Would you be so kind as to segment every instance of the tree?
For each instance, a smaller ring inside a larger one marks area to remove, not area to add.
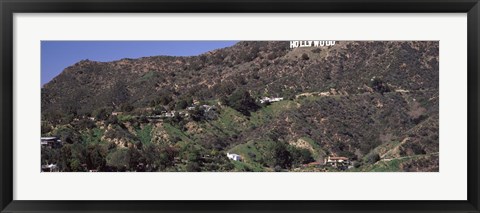
[[[178,152],[173,148],[169,146],[164,146],[160,148],[160,154],[157,162],[160,168],[161,169],[163,170],[174,165],[174,158],[177,156]]]
[[[201,170],[200,164],[196,162],[188,162],[186,168],[187,171],[190,172],[200,172]]]
[[[200,160],[201,156],[199,150],[192,147],[188,152],[187,157],[188,161],[190,161],[195,162]]]
[[[72,157],[71,155],[72,160],[79,160],[77,161],[81,164],[80,165],[87,163],[86,162],[85,160],[87,155],[86,148],[83,144],[79,143],[74,143],[76,144],[72,144]],[[83,171],[83,168],[79,168],[78,172],[79,171]]]
[[[188,105],[187,101],[182,99],[183,100],[180,100],[176,103],[175,108],[176,110],[180,110],[184,109],[188,107]]]
[[[114,151],[107,155],[106,159],[107,165],[111,166],[115,168],[120,171],[122,171],[126,170],[128,165],[129,165],[127,151],[129,150],[122,148],[118,148]]]
[[[370,164],[373,164],[380,160],[381,158],[378,153],[372,153],[366,156],[366,162]]]
[[[70,127],[63,127],[59,128],[54,131],[54,135],[55,135],[60,138],[61,141],[64,142],[71,144],[76,143],[80,143],[81,141],[80,133]]]
[[[107,149],[99,144],[94,144],[96,145],[89,145],[87,148],[87,158],[86,162],[88,170],[89,169],[100,170],[101,172],[106,165],[106,161]]]
[[[62,123],[62,119],[64,115],[58,110],[50,108],[43,107],[43,104],[42,107],[42,117],[45,117],[41,119],[49,122],[54,126]]]
[[[151,171],[164,170],[169,167],[174,166],[174,158],[178,155],[178,151],[175,149],[167,145],[162,145],[156,144],[151,144],[144,146],[143,152],[143,156],[142,161],[143,161],[149,165],[150,165]]]
[[[159,157],[159,151],[157,150],[157,146],[154,144],[149,144],[145,146],[143,146],[143,156],[146,163],[146,164],[150,166],[150,171],[155,171],[157,167],[156,163],[156,159],[160,158]]]
[[[70,165],[69,159],[71,159],[72,153],[70,144],[66,144],[65,146],[64,144],[60,150],[60,156],[56,166],[58,166],[60,171],[70,172],[72,171]]]
[[[371,79],[370,85],[373,90],[377,92],[382,94],[386,92],[390,92],[390,89],[386,83],[385,84],[381,78],[379,78],[375,77]]]
[[[226,81],[228,82],[225,82],[221,84],[218,87],[217,91],[221,94],[225,95],[225,98],[227,94],[228,95],[232,94],[235,90],[235,85],[230,81]]]
[[[133,169],[137,167],[139,163],[140,163],[144,161],[143,157],[139,151],[138,149],[133,146],[132,146],[128,148],[127,154],[128,164],[130,169]]]
[[[167,105],[174,100],[172,98],[169,94],[165,93],[162,93],[159,97],[157,103],[158,104],[162,105],[163,106]]]
[[[229,143],[227,138],[211,137],[213,138],[208,139],[207,146],[208,147],[214,150],[222,150],[226,147],[227,147]]]
[[[289,145],[287,148],[291,154],[292,158],[292,163],[295,165],[297,165],[309,163],[314,161],[313,156],[312,158],[311,152],[307,149],[302,148],[298,148],[294,146]]]
[[[287,150],[287,146],[282,142],[271,142],[267,144],[265,155],[264,157],[266,162],[268,166],[272,167],[279,166],[282,168],[290,168],[292,164],[292,158],[291,153]]]
[[[98,108],[97,110],[96,108],[92,114],[97,120],[106,120],[109,116],[111,112],[110,110],[107,110],[107,108]]]
[[[60,149],[58,149],[47,147],[42,146],[41,149],[41,156],[42,164],[51,164],[51,163],[55,164],[59,161],[60,155]]]
[[[76,129],[81,130],[88,129],[92,129],[96,127],[95,122],[89,119],[80,119],[80,120],[72,122],[72,124],[75,128]]]
[[[84,171],[84,169],[82,165],[82,164],[86,163],[84,161],[86,154],[84,147],[80,144],[76,143],[78,144],[67,144],[63,145],[60,151],[58,160],[57,165],[58,166],[60,171],[69,172],[75,172]]]
[[[250,116],[250,112],[257,111],[260,107],[251,96],[249,92],[241,89],[237,89],[234,93],[227,98],[226,103],[229,106],[246,116]]]
[[[51,125],[45,122],[42,122],[41,127],[41,134],[44,135],[52,131],[53,129]]]
[[[128,103],[123,103],[120,105],[120,109],[125,112],[131,112],[134,108],[135,107]]]
[[[198,122],[199,121],[203,120],[204,118],[204,110],[197,106],[198,107],[195,107],[192,111],[191,109],[190,115],[193,120]]]
[[[106,119],[105,123],[107,126],[111,124],[113,125],[117,125],[120,124],[118,119],[117,116],[109,116],[108,119]]]
[[[164,108],[166,107],[161,106],[157,106],[153,109],[152,113],[158,115],[165,111],[168,111]]]

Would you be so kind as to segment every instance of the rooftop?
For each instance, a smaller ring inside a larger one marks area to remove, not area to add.
[[[55,140],[58,138],[56,137],[41,137],[41,140]]]
[[[348,158],[346,157],[329,157],[330,160],[348,160]]]

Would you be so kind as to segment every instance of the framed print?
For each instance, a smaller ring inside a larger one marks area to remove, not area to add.
[[[479,212],[478,83],[478,1],[349,1],[229,1],[87,1],[4,1],[0,3],[2,12],[1,93],[1,212],[118,212],[208,212],[212,211],[239,212],[383,211],[390,212]]]

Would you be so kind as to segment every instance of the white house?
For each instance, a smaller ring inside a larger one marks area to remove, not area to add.
[[[330,156],[326,158],[324,162],[325,165],[329,165],[335,167],[343,166],[347,166],[350,165],[350,160],[348,158],[344,157],[330,157]]]
[[[281,97],[277,98],[264,97],[260,99],[260,103],[269,103],[281,101],[285,98]]]
[[[227,157],[230,159],[231,159],[235,161],[241,161],[241,156],[237,154],[235,154],[231,153],[233,154],[227,153]]]
[[[214,106],[206,105],[202,105],[202,107],[204,111],[205,112],[209,112],[210,110],[214,110],[217,108]]]
[[[112,112],[111,115],[114,116],[122,115],[124,113],[122,112]]]
[[[164,113],[164,117],[169,117],[170,118],[175,117],[175,115],[176,111],[172,110],[174,111]]]
[[[42,165],[41,167],[41,171],[44,172],[58,172],[59,170],[56,164],[49,164],[45,165]]]
[[[40,143],[42,146],[46,146],[55,147],[61,144],[61,140],[59,138],[55,137],[41,137],[41,139]]]

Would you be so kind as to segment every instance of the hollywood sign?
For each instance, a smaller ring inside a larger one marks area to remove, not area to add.
[[[290,41],[290,47],[291,49],[301,47],[316,47],[331,46],[335,45],[335,41]]]

